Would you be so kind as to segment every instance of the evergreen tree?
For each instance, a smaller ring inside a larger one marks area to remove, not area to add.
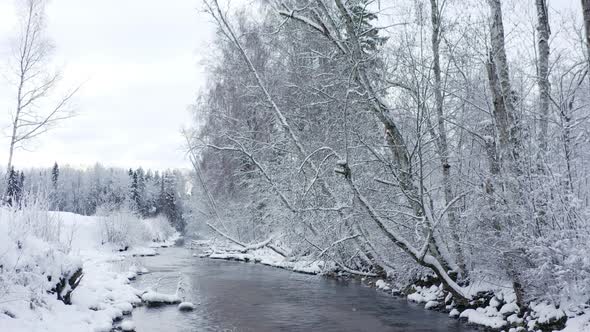
[[[50,194],[50,209],[59,211],[60,210],[60,202],[61,200],[59,196],[58,189],[59,174],[60,172],[57,162],[55,162],[51,172],[51,180],[52,186]]]
[[[133,205],[133,209],[138,209],[139,196],[138,187],[138,173],[130,169],[129,172],[131,178],[130,193],[130,198]]]
[[[371,0],[355,0],[350,2],[350,10],[357,27],[357,34],[359,37],[361,43],[362,51],[366,54],[372,54],[387,41],[387,38],[379,35],[379,30],[373,26],[372,21],[377,20],[377,15],[374,13],[368,10],[368,5]]]
[[[136,199],[135,201],[138,213],[143,217],[147,216],[147,205],[145,199],[145,191],[146,187],[145,182],[145,175],[144,170],[140,167],[135,171],[136,177]]]
[[[17,183],[15,195],[15,202],[20,206],[22,199],[24,195],[24,188],[25,176],[23,171],[21,171],[20,174],[17,179]]]
[[[56,161],[52,169],[52,172],[51,179],[53,187],[55,190],[57,189],[57,185],[59,177],[59,167]]]
[[[19,176],[17,172],[15,170],[13,166],[12,166],[9,173],[7,183],[6,199],[6,203],[10,206],[13,206],[13,203],[15,203],[15,199],[18,189]]]
[[[161,207],[161,213],[167,217],[170,222],[177,230],[182,231],[185,226],[181,209],[181,204],[177,189],[178,189],[176,174],[168,171],[162,176],[160,197]]]

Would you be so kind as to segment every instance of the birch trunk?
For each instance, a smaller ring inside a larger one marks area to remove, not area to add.
[[[520,173],[520,168],[518,164],[520,157],[521,142],[520,138],[521,132],[518,118],[516,115],[516,111],[510,78],[509,67],[505,47],[505,42],[502,9],[500,0],[488,0],[491,13],[491,25],[490,29],[491,39],[491,73],[494,77],[494,83],[491,87],[494,97],[494,114],[499,135],[499,152],[501,164],[508,163],[511,174],[516,175]]]
[[[550,28],[549,24],[546,0],[535,0],[538,20],[537,30],[538,58],[538,75],[537,79],[539,90],[539,99],[540,115],[538,141],[539,141],[540,157],[544,159],[547,149],[548,124],[549,112],[549,100],[550,86],[548,77],[549,73],[549,58],[550,50],[548,42],[550,35]]]
[[[438,133],[436,140],[441,167],[445,204],[448,205],[453,201],[454,195],[451,180],[451,165],[449,159],[449,152],[444,110],[444,99],[442,91],[442,85],[440,61],[441,17],[437,0],[431,0],[432,43],[435,103]],[[458,266],[462,275],[465,276],[467,271],[458,233],[457,209],[454,205],[449,208],[447,214],[451,231],[451,235]]]
[[[522,174],[521,160],[521,130],[515,106],[506,53],[501,0],[488,0],[491,13],[491,25],[490,29],[491,39],[490,61],[488,63],[488,76],[493,99],[496,128],[499,134],[499,141],[498,154],[500,161],[500,169],[496,169],[492,166],[492,175],[497,177],[496,181],[500,181],[505,195],[518,204],[523,204],[523,191],[517,178]],[[520,276],[513,261],[514,257],[510,255],[505,255],[504,262],[507,274],[512,279],[513,287],[519,307],[523,306],[524,291]],[[517,222],[520,217],[518,213],[508,211],[499,216],[493,212],[492,221],[497,234],[501,240],[501,231],[506,221]],[[497,209],[498,202],[494,201],[493,197],[489,195],[491,211]],[[491,193],[495,190],[492,186]],[[520,252],[518,247],[515,252]],[[501,174],[495,174],[499,170]]]

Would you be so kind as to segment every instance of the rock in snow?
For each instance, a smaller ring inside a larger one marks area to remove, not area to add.
[[[153,291],[148,291],[141,295],[142,300],[147,303],[156,305],[159,304],[174,304],[179,303],[181,302],[179,297],[175,294],[168,294],[160,293]]]
[[[385,291],[390,290],[390,288],[388,284],[384,281],[380,279],[375,283],[375,286],[380,289],[385,290]]]
[[[135,325],[133,321],[129,320],[125,320],[121,323],[121,327],[122,331],[135,331]]]
[[[189,302],[183,302],[178,305],[178,309],[182,311],[191,311],[195,309],[195,305],[193,303]]]
[[[486,314],[485,310],[483,308],[479,308],[476,310],[472,309],[468,309],[462,312],[460,315],[461,318],[467,318],[468,322],[493,328],[498,329],[506,325],[506,321],[505,321],[499,317],[490,316]]]

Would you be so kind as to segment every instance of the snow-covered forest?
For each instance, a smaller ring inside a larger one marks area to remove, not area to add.
[[[332,262],[337,270],[362,276],[386,276],[399,289],[425,276],[436,276],[457,303],[469,303],[482,291],[513,293],[520,309],[546,301],[565,310],[579,311],[590,298],[589,167],[590,147],[588,51],[586,33],[590,27],[590,3],[583,1],[584,11],[560,6],[561,1],[453,1],[287,0],[257,2],[255,9],[230,7],[218,1],[206,1],[206,12],[217,25],[216,43],[208,61],[209,84],[195,106],[195,126],[189,140],[196,169],[206,189],[204,204],[211,212],[210,229],[244,248],[260,243],[288,249],[289,258]]]
[[[142,218],[147,218],[165,215],[177,229],[181,231],[185,228],[185,221],[184,217],[185,209],[190,203],[191,188],[189,175],[178,170],[154,171],[141,168],[134,169],[108,168],[99,164],[87,169],[73,168],[69,166],[61,167],[56,162],[51,169],[31,169],[20,171],[12,169],[8,176],[6,192],[8,201],[18,204],[27,197],[43,197],[51,211],[59,211],[70,212],[82,215],[91,216],[102,210],[114,210],[127,209],[132,211]]]
[[[163,70],[138,54],[173,54],[173,40],[185,40],[208,32],[185,29],[176,34],[144,32],[145,26],[133,26],[111,45],[117,55],[93,60],[92,70],[108,72],[108,62],[131,55],[131,61],[110,71],[137,78],[136,86],[108,77],[98,91],[117,90],[112,100],[85,92],[83,66],[62,70],[51,35],[60,7],[43,0],[17,0],[9,38],[1,63],[0,106],[5,106],[6,168],[0,179],[0,331],[46,331],[257,330],[386,330],[407,328],[470,331],[474,325],[493,331],[590,331],[590,0],[194,0],[191,15],[212,30],[209,43],[197,49],[203,84],[192,85],[173,68],[183,57],[165,58]],[[151,86],[139,89],[151,79],[176,90],[190,86],[190,119],[169,134],[178,138],[173,147],[166,138],[152,133],[169,118],[177,96]],[[189,11],[169,3],[129,0],[119,10],[139,14],[124,21],[144,20],[164,31],[168,27],[157,20],[163,7]],[[83,136],[93,134],[105,147],[84,149],[83,162],[62,157]],[[101,123],[79,125],[78,99],[95,112],[116,112]],[[172,149],[181,150],[184,164],[172,167],[152,167]],[[132,50],[141,33],[149,36],[149,49]],[[44,162],[23,162],[39,145]],[[321,275],[334,283],[321,285],[322,278],[300,280],[295,274]],[[306,285],[318,283],[310,292],[331,304],[307,299]],[[361,296],[367,285],[388,298]],[[141,90],[128,108],[116,105]],[[423,308],[440,312],[421,320]],[[256,273],[259,264],[279,268]],[[123,123],[130,127],[117,137],[117,127]],[[95,39],[106,50],[108,37]],[[459,325],[440,325],[440,317]],[[183,27],[173,16],[168,25]],[[107,29],[103,22],[91,31]],[[145,138],[132,135],[150,130]],[[125,120],[124,111],[136,113]],[[97,107],[104,98],[111,103]]]

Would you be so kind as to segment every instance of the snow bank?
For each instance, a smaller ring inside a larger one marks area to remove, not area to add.
[[[126,251],[120,252],[117,244],[105,242],[103,218],[99,217],[89,217],[60,212],[49,212],[27,210],[13,211],[0,209],[0,293],[0,331],[111,331],[114,321],[130,313],[134,306],[139,305],[142,301],[141,292],[129,285],[129,280],[138,274],[148,272],[140,266],[131,265],[128,271],[122,271],[115,266],[134,254],[155,253],[154,248],[147,248],[152,242],[151,234],[157,235],[156,240],[160,240],[162,235],[160,225],[150,230],[147,226],[142,234],[144,243],[136,242],[135,246]],[[78,286],[71,294],[71,305],[67,305],[57,299],[57,294],[47,293],[53,288],[60,277],[67,276],[80,267],[83,269],[83,276]],[[143,220],[138,225],[147,225]]]
[[[259,263],[265,265],[290,270],[296,272],[314,275],[323,273],[333,269],[333,265],[327,266],[325,261],[302,257],[295,261],[291,261],[271,250],[267,248],[262,248],[248,251],[248,253],[242,253],[238,251],[242,248],[229,246],[221,248],[213,248],[209,250],[204,254],[194,255],[195,257],[238,261]],[[205,246],[202,242],[199,246]]]
[[[566,327],[560,332],[577,332],[590,331],[590,313],[584,313],[584,314],[570,318],[568,320],[566,324]]]
[[[502,327],[507,324],[505,320],[493,313],[486,310],[488,308],[479,308],[475,309],[468,309],[462,312],[459,317],[463,318],[467,318],[468,322],[497,329]]]
[[[135,331],[135,324],[133,321],[129,320],[124,320],[121,324],[120,326],[122,331]]]

